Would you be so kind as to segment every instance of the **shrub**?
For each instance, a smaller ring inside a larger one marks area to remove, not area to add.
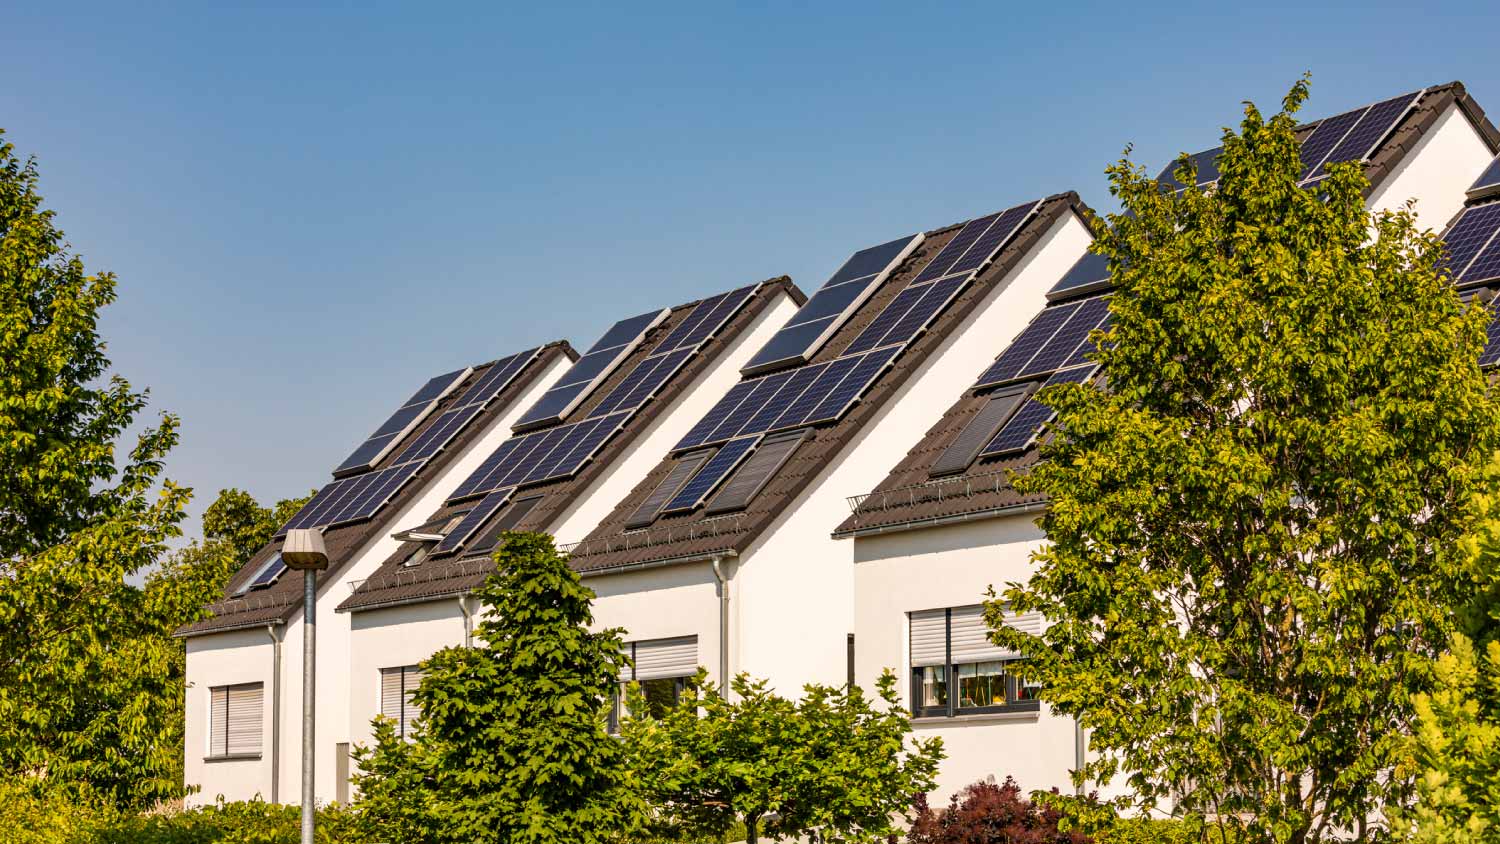
[[[1055,808],[1035,803],[1023,796],[1020,787],[1013,778],[1007,777],[1003,784],[998,785],[991,781],[972,784],[953,796],[946,808],[934,812],[928,805],[924,794],[916,799],[916,819],[907,836],[908,844],[1091,844],[1092,839],[1078,830],[1058,829],[1064,816]]]

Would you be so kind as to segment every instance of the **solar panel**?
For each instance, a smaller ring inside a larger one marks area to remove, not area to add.
[[[720,448],[693,477],[663,508],[663,513],[695,509],[750,452],[760,438],[759,434],[730,441]]]
[[[791,375],[777,392],[771,396],[739,431],[743,433],[757,432],[769,430],[780,416],[807,391],[809,387],[825,370],[828,364],[816,364],[793,371]]]
[[[971,221],[932,259],[913,283],[918,284],[961,272],[972,272],[979,269],[990,260],[1009,239],[1042,205],[1039,200]]]
[[[518,432],[556,423],[588,396],[592,389],[609,376],[614,370],[640,343],[647,332],[669,316],[669,310],[661,309],[618,321],[576,362],[569,371],[530,408],[512,428]]]
[[[674,446],[674,450],[680,450],[697,446],[705,442],[710,434],[735,410],[754,387],[754,382],[742,381],[735,384],[683,438]]]
[[[1087,340],[1090,333],[1099,326],[1109,313],[1107,300],[1103,297],[1094,297],[1080,302],[1068,319],[1019,373],[1020,377],[1039,375],[1062,368]]]
[[[1500,363],[1500,302],[1492,302],[1488,307],[1491,312],[1492,317],[1487,329],[1487,340],[1479,361],[1482,367],[1490,367]]]
[[[810,359],[884,281],[888,276],[923,240],[922,234],[901,238],[856,252],[792,317],[741,370],[747,376],[803,363]]]
[[[1300,146],[1300,156],[1304,167],[1298,180],[1308,180],[1333,150],[1350,132],[1369,108],[1369,106],[1336,115],[1320,121],[1309,136]]]
[[[991,442],[1002,426],[1027,396],[1029,388],[1025,385],[1019,385],[991,395],[933,464],[930,470],[930,476],[935,477],[963,472],[972,463],[984,446]]]
[[[655,519],[667,501],[673,498],[708,459],[710,452],[702,451],[696,453],[685,455],[676,462],[667,475],[625,522],[626,529],[635,529],[649,526]]]
[[[750,382],[754,386],[739,406],[724,419],[704,441],[713,442],[730,439],[737,435],[757,412],[767,404],[771,399],[791,377],[792,372],[781,372]]]
[[[498,542],[500,535],[515,528],[545,497],[540,495],[515,501],[509,505],[492,526],[475,540],[467,544],[464,550],[466,555],[473,556],[485,555],[491,552]]]
[[[1486,197],[1500,191],[1500,157],[1497,157],[1486,169],[1470,188],[1467,194],[1472,200]]]
[[[1108,287],[1112,281],[1107,256],[1089,251],[1079,260],[1047,294],[1048,299],[1054,301]]]
[[[1202,186],[1216,182],[1220,175],[1217,166],[1217,159],[1223,152],[1222,146],[1187,156],[1196,168],[1196,186]],[[1158,177],[1157,181],[1175,191],[1179,191],[1187,186],[1176,178],[1175,172],[1179,165],[1177,160],[1168,163]]]
[[[277,535],[281,535],[292,529],[300,529],[314,526],[314,519],[317,514],[325,510],[343,491],[350,484],[353,479],[340,479],[327,484],[322,488],[279,529]]]
[[[1500,228],[1500,201],[1467,208],[1444,236],[1447,258],[1445,263],[1454,278],[1463,281],[1469,266],[1492,240]]]
[[[703,310],[705,315],[674,346],[658,348],[658,352],[667,348],[678,349],[698,346],[715,335],[752,296],[759,285],[750,285],[719,296],[711,308],[706,308],[701,303],[694,311]]]
[[[771,425],[771,429],[800,426],[808,416],[825,398],[829,396],[861,360],[860,356],[838,358],[826,365],[818,376],[810,385]]]
[[[636,409],[645,404],[687,361],[697,350],[693,347],[685,347],[657,355],[642,361],[639,366],[589,414],[593,416],[607,415],[615,411]]]
[[[876,347],[908,344],[926,329],[932,321],[959,293],[972,276],[965,274],[946,277],[928,285],[924,294],[891,328],[877,343]]]
[[[844,351],[845,355],[859,354],[874,348],[879,344],[895,323],[899,320],[926,294],[928,285],[913,284],[902,290],[849,345]]]
[[[1415,104],[1422,92],[1410,93],[1375,104],[1362,111],[1358,121],[1307,178],[1313,182],[1326,176],[1328,166],[1337,163],[1365,161],[1371,156],[1378,145],[1398,124]]]
[[[1000,384],[1016,379],[1035,354],[1047,344],[1058,330],[1077,310],[1079,304],[1072,302],[1045,307],[1021,333],[980,376],[975,385],[979,388]]]
[[[243,595],[250,591],[269,587],[277,581],[281,575],[287,571],[287,566],[279,553],[272,556],[260,569],[251,580],[239,588],[235,593],[236,597]]]
[[[347,496],[337,512],[326,518],[328,524],[332,525],[361,520],[373,516],[421,467],[421,463],[413,462],[387,468],[363,477],[357,491]]]
[[[1015,414],[981,452],[980,456],[997,456],[1023,451],[1036,441],[1043,427],[1055,415],[1054,411],[1033,397]],[[1043,383],[1042,388],[1064,383],[1082,383],[1092,376],[1097,369],[1094,364],[1056,372]]]
[[[719,492],[709,501],[705,512],[710,515],[744,509],[754,498],[769,480],[791,456],[809,432],[801,431],[790,434],[766,438],[738,470],[722,486]]]
[[[375,465],[421,423],[441,399],[472,372],[472,368],[465,368],[429,379],[334,470],[334,477],[344,477],[366,471]]]
[[[510,499],[514,489],[507,488],[491,492],[479,501],[439,543],[433,551],[433,556],[459,551],[467,541],[494,513]]]
[[[1461,279],[1463,284],[1471,284],[1492,281],[1500,277],[1500,235],[1496,235],[1465,270]]]
[[[863,356],[853,370],[818,405],[804,420],[803,424],[817,424],[836,421],[862,396],[871,383],[883,373],[888,364],[895,358],[901,348],[892,346],[873,351]]]

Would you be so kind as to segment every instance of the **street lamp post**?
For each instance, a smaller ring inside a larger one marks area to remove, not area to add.
[[[304,612],[301,782],[302,788],[301,844],[314,844],[315,816],[315,793],[314,789],[315,717],[314,712],[315,690],[316,630],[315,604],[317,571],[328,568],[328,560],[321,531],[317,529],[297,529],[288,532],[281,554],[287,568],[304,571]]]

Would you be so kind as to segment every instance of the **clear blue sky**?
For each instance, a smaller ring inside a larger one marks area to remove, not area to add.
[[[241,486],[266,501],[312,488],[403,397],[429,375],[559,337],[584,347],[615,318],[785,272],[811,290],[855,248],[1073,188],[1098,207],[1110,207],[1101,170],[1129,143],[1152,169],[1180,151],[1209,147],[1247,98],[1270,108],[1304,69],[1315,75],[1310,115],[1330,113],[1421,86],[1460,79],[1492,114],[1500,114],[1500,65],[1489,46],[1500,21],[1494,2],[1443,2],[1435,12],[1409,4],[1192,4],[993,2],[937,8],[921,4],[693,5],[644,11],[619,4],[572,8],[357,4],[244,11],[34,3],[9,8],[0,58],[0,123],[21,151],[39,156],[46,199],[88,265],[119,274],[121,299],[103,321],[116,369],[185,421],[169,475],[197,489],[196,513],[222,486]]]

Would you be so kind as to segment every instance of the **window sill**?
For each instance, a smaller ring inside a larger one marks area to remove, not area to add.
[[[204,757],[204,762],[209,763],[219,762],[242,761],[258,760],[262,759],[262,754],[258,752],[253,753],[242,753],[217,755]]]
[[[1036,708],[1000,712],[961,714],[950,717],[946,716],[921,716],[910,719],[913,726],[927,726],[960,725],[994,722],[1034,722],[1039,719],[1040,711]]]

